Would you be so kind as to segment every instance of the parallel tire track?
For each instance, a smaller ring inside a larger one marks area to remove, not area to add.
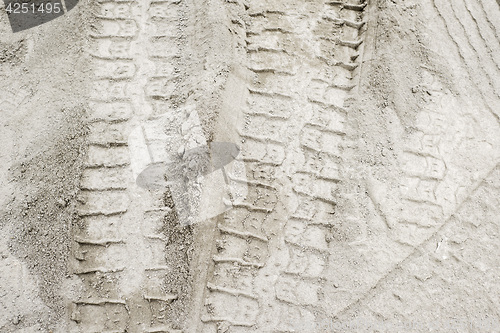
[[[314,331],[316,322],[331,318],[357,300],[356,287],[374,285],[369,278],[349,281],[339,288],[336,283],[336,261],[342,256],[332,244],[332,216],[336,211],[338,192],[343,181],[342,148],[346,141],[344,102],[351,96],[359,70],[365,27],[363,15],[366,3],[362,1],[329,1],[301,4],[285,1],[256,1],[251,4],[228,0],[226,7],[231,23],[228,30],[237,35],[236,48],[243,52],[246,78],[245,104],[237,128],[242,150],[240,158],[247,166],[248,197],[218,220],[197,332],[269,332]],[[143,192],[132,181],[127,138],[131,130],[152,115],[166,112],[178,86],[171,78],[176,75],[175,59],[179,54],[177,27],[180,1],[160,1],[144,3],[137,1],[101,1],[94,31],[90,32],[89,51],[95,62],[95,89],[92,97],[91,136],[87,167],[82,178],[79,212],[84,228],[75,230],[73,271],[81,280],[81,297],[72,303],[73,332],[172,332],[173,304],[182,296],[172,291],[165,278],[175,274],[165,256],[167,239],[160,231],[166,218],[172,220],[171,203],[162,196]],[[460,129],[466,116],[457,121],[439,109],[450,96],[435,90],[437,110],[427,110],[420,115],[417,134],[411,138],[404,155],[406,181],[401,187],[405,209],[399,218],[413,227],[433,228],[456,209],[461,198],[453,183],[463,170],[451,170],[439,142],[448,131]],[[478,68],[485,76],[471,78],[493,113],[497,94],[492,74],[498,72],[498,56],[491,54],[483,64],[477,52],[487,53],[498,48],[497,44],[488,45],[484,41],[496,35],[494,17],[485,24],[480,19],[488,13],[484,8],[457,15],[456,5],[432,0],[467,68]],[[464,0],[462,7],[471,9],[470,0]],[[229,179],[237,181],[236,176],[228,174]],[[466,25],[476,29],[468,32]],[[462,143],[453,141],[454,148]]]
[[[342,147],[345,143],[345,115],[344,102],[350,95],[357,72],[363,33],[363,3],[345,5],[339,2],[299,6],[279,2],[245,5],[234,1],[228,8],[230,15],[246,33],[246,65],[249,71],[247,85],[246,105],[239,129],[242,145],[242,157],[249,169],[248,178],[267,190],[249,198],[241,210],[228,213],[219,223],[211,274],[207,286],[205,305],[199,332],[233,331],[240,332],[255,330],[270,332],[315,331],[315,324],[345,311],[382,279],[411,249],[432,236],[459,207],[466,198],[477,177],[497,161],[492,161],[474,167],[478,174],[473,174],[465,163],[455,160],[453,153],[459,151],[470,155],[472,143],[483,146],[478,129],[478,122],[469,110],[456,107],[457,99],[428,73],[429,82],[424,83],[429,92],[428,104],[416,121],[416,133],[408,137],[403,154],[403,181],[390,207],[398,206],[391,213],[395,223],[388,223],[384,246],[372,239],[363,239],[344,247],[332,241],[334,230],[331,215],[335,213],[339,188],[342,183]],[[436,0],[435,7],[443,20],[466,68],[476,68],[486,75],[470,76],[492,114],[497,100],[492,75],[498,71],[495,55],[489,54],[498,41],[489,46],[484,42],[493,35],[491,22],[487,25],[478,22],[478,11],[456,16],[456,4],[445,4]],[[385,260],[375,269],[369,258]],[[391,253],[391,247],[398,246],[402,253]],[[360,254],[367,249],[375,252],[371,256]],[[352,270],[347,273],[335,271],[337,267]],[[357,224],[347,219],[344,223],[354,228]],[[363,270],[369,267],[373,271],[363,276]],[[233,233],[225,232],[230,224]]]

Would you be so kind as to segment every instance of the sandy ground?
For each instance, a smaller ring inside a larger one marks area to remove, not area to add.
[[[0,332],[426,332],[494,332],[500,330],[500,264],[499,259],[500,159],[500,6],[493,0],[257,1],[88,1],[57,19],[22,32],[12,34],[5,11],[0,12]],[[189,153],[216,141],[237,145],[239,154],[207,172],[203,156]],[[148,167],[179,160],[178,174],[142,174]],[[141,172],[146,183],[159,185],[150,187],[136,181]]]

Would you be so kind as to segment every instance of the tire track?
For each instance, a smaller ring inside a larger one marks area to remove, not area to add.
[[[73,271],[79,278],[80,298],[73,302],[70,316],[74,323],[71,328],[71,332],[174,332],[184,318],[179,317],[175,305],[185,295],[185,291],[179,288],[179,273],[173,265],[180,263],[171,248],[179,246],[176,240],[168,239],[162,231],[165,227],[165,222],[176,218],[171,203],[163,193],[147,192],[136,185],[132,173],[128,138],[134,128],[155,113],[155,99],[168,97],[173,93],[164,77],[171,77],[178,48],[173,38],[178,34],[179,8],[178,1],[154,1],[142,3],[135,1],[99,1],[93,4],[95,11],[95,21],[89,33],[89,53],[94,65],[95,84],[90,103],[92,113],[89,122],[91,132],[87,166],[81,179],[80,206],[81,228],[74,228]]]
[[[240,17],[246,18],[245,22],[249,80],[242,120],[238,130],[242,143],[242,160],[246,162],[249,181],[249,195],[242,206],[225,214],[224,219],[219,223],[213,267],[208,281],[206,299],[198,332],[234,331],[243,332],[257,329],[264,332],[293,331],[305,325],[314,325],[318,313],[328,317],[329,309],[322,298],[325,274],[329,259],[328,234],[330,227],[327,215],[334,212],[336,201],[334,194],[340,181],[341,146],[345,136],[344,121],[346,113],[342,106],[353,88],[352,81],[357,67],[358,49],[362,42],[358,33],[363,25],[360,19],[364,4],[334,2],[317,4],[267,3],[257,2],[248,6],[235,2],[227,8],[232,22],[241,22]]]
[[[455,211],[477,176],[469,170],[474,167],[476,173],[481,173],[491,167],[498,157],[498,153],[493,148],[497,139],[487,135],[488,131],[483,129],[487,127],[476,113],[457,99],[431,72],[425,71],[422,85],[429,93],[426,106],[417,117],[415,124],[416,132],[407,137],[402,157],[402,170],[405,174],[406,180],[400,184],[402,204],[397,213],[385,213],[388,219],[403,223],[409,228],[416,228],[412,233],[414,240],[409,242],[408,234],[399,240],[414,245],[419,244],[418,237],[424,239]],[[467,157],[457,161],[456,155],[473,157],[482,156],[487,161],[489,156],[491,161],[482,163],[478,161],[471,163],[467,162]],[[400,223],[390,223],[397,231]],[[401,236],[405,233],[400,231]]]

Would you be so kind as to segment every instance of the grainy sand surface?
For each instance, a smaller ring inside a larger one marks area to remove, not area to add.
[[[74,9],[44,24],[13,33],[5,9],[0,10],[0,332],[182,332],[187,333],[302,332],[492,332],[500,330],[500,47],[500,6],[495,0],[351,0],[335,1],[275,0],[153,0],[121,1],[81,0]]]

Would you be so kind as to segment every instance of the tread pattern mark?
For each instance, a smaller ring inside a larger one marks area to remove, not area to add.
[[[346,134],[344,101],[350,96],[358,66],[359,47],[362,43],[364,2],[341,2],[307,3],[300,6],[288,1],[243,3],[234,1],[227,4],[228,16],[235,26],[244,27],[242,33],[236,37],[238,45],[245,45],[249,80],[242,124],[238,129],[242,144],[242,158],[246,163],[249,182],[249,195],[241,206],[226,213],[218,225],[212,268],[207,285],[206,298],[198,332],[247,332],[257,330],[264,332],[290,332],[314,324],[318,316],[328,316],[323,293],[330,254],[331,228],[329,215],[335,212],[335,196],[341,177],[341,146]]]
[[[493,148],[498,138],[489,134],[494,132],[495,124],[487,124],[466,104],[462,104],[428,71],[423,85],[430,94],[425,109],[417,116],[416,127],[417,131],[411,135],[405,143],[405,150],[402,157],[402,167],[405,177],[400,186],[402,202],[398,216],[389,216],[393,221],[392,225],[413,229],[411,239],[404,236],[398,240],[404,243],[415,245],[426,239],[458,208],[459,203],[463,201],[479,175],[490,169],[498,159],[498,152]],[[456,158],[458,154],[469,158]],[[474,158],[483,155],[484,159]]]
[[[173,305],[184,294],[176,292],[177,267],[173,267],[171,260],[175,259],[170,248],[179,246],[174,239],[167,239],[164,232],[165,222],[175,219],[170,201],[161,193],[147,192],[136,185],[132,174],[128,138],[132,130],[152,115],[165,113],[166,108],[158,109],[158,99],[169,98],[175,91],[169,79],[174,71],[175,57],[179,51],[175,39],[179,37],[178,26],[181,2],[175,1],[97,1],[93,5],[95,22],[89,32],[88,53],[93,62],[95,79],[90,101],[91,114],[89,118],[90,144],[86,167],[81,180],[81,190],[79,195],[81,226],[73,230],[74,236],[72,270],[79,278],[80,297],[73,302],[70,316],[73,322],[70,332],[180,332],[179,325]]]
[[[335,319],[335,323],[344,324],[351,322],[366,323],[365,327],[358,327],[359,332],[372,332],[376,326],[396,329],[408,329],[408,324],[414,323],[414,331],[424,332],[430,329],[441,331],[453,329],[467,331],[493,331],[500,320],[498,292],[500,288],[498,270],[493,267],[498,267],[498,258],[491,254],[497,252],[500,245],[494,234],[498,231],[498,222],[492,217],[498,215],[499,197],[498,175],[500,169],[498,164],[489,175],[478,186],[458,210],[436,234],[429,238],[391,272],[355,306],[342,313]],[[474,296],[469,292],[474,288]]]

